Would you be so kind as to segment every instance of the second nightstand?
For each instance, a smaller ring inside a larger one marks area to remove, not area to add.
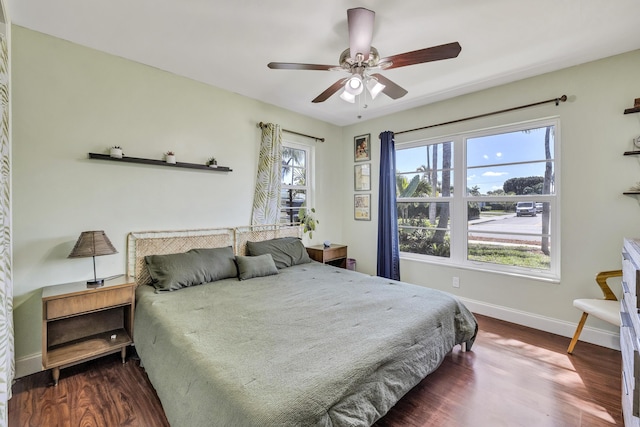
[[[306,249],[311,259],[320,262],[343,268],[346,268],[347,260],[347,245],[332,244],[325,249],[324,245],[319,245],[307,247]]]
[[[97,288],[87,288],[85,281],[45,287],[42,294],[43,312],[43,324],[42,359],[43,369],[52,369],[54,384],[57,385],[61,368],[120,351],[124,364],[127,348],[133,341],[133,322],[135,303],[135,281],[131,278],[123,276],[105,281],[104,286]]]

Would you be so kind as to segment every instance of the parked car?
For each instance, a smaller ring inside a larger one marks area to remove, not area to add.
[[[535,202],[536,211],[537,213],[541,213],[543,210],[543,203],[539,202],[537,202],[536,204]]]
[[[517,217],[519,217],[525,215],[537,216],[537,212],[536,205],[534,202],[518,202],[516,206],[516,213]]]

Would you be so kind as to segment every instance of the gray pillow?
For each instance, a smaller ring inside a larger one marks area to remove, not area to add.
[[[246,246],[248,255],[253,256],[262,255],[267,253],[271,254],[277,268],[280,269],[299,264],[310,263],[311,261],[303,244],[301,239],[293,237],[286,237],[257,242],[247,242]]]
[[[236,261],[238,268],[238,274],[239,280],[245,280],[253,278],[279,274],[271,254],[264,254],[264,255],[254,256],[237,256]]]
[[[187,287],[238,276],[237,273],[232,246],[222,248],[194,249],[184,253],[145,256],[145,261],[154,286],[157,291],[171,291]]]

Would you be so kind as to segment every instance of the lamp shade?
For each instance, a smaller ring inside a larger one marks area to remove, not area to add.
[[[376,79],[374,77],[370,77],[367,82],[366,85],[369,92],[373,100],[374,99],[375,99],[380,92],[385,89],[386,86],[382,84]]]
[[[82,232],[77,241],[68,258],[90,257],[115,254],[118,253],[103,230],[97,231],[86,231]]]
[[[358,75],[354,73],[347,81],[345,85],[345,91],[354,96],[358,95],[362,92],[364,88],[362,78]]]

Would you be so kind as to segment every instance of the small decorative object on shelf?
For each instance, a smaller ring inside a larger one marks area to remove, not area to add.
[[[633,193],[639,193],[640,191],[640,182],[637,182],[636,184],[629,188],[628,192]]]
[[[207,165],[212,168],[216,168],[218,167],[216,158],[214,157],[210,157],[207,162]]]
[[[323,244],[324,248],[329,248],[331,246],[331,242],[328,240],[324,241]]]
[[[165,159],[166,163],[172,164],[176,164],[176,160],[175,153],[172,151],[167,151],[165,154]]]
[[[640,113],[640,98],[636,98],[634,101],[634,106],[633,108],[629,108],[624,110],[624,114],[636,113]]]
[[[119,146],[114,146],[110,148],[110,157],[117,158],[122,158],[123,156],[123,152],[121,147]]]

